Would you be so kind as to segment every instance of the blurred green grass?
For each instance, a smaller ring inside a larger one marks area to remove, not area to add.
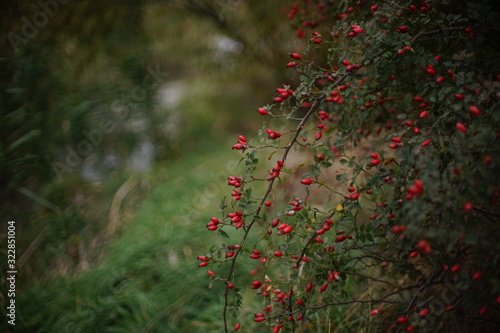
[[[167,168],[159,167],[149,175],[153,185],[150,192],[137,207],[134,215],[110,244],[105,257],[100,265],[75,277],[59,277],[26,290],[18,296],[19,322],[16,332],[196,332],[221,331],[221,291],[224,283],[217,280],[209,290],[209,278],[206,268],[198,268],[196,257],[204,254],[215,243],[228,242],[226,238],[216,237],[214,242],[214,233],[207,231],[205,226],[210,216],[220,216],[218,209],[221,198],[232,191],[225,183],[225,178],[236,166],[240,156],[225,145],[207,143],[201,152],[189,154]],[[238,267],[237,274],[248,274],[252,267],[244,264]],[[210,269],[225,272],[223,267]],[[216,170],[222,164],[223,169]],[[228,161],[225,168],[223,161]]]
[[[291,50],[295,50],[301,41],[282,38],[292,33],[283,16],[277,20],[280,4],[271,2],[253,3],[185,2],[119,2],[111,4],[93,1],[68,3],[32,38],[16,50],[4,38],[0,53],[1,117],[0,182],[3,186],[0,209],[5,216],[16,222],[19,273],[17,278],[18,332],[201,332],[221,330],[221,293],[210,289],[206,269],[198,269],[196,257],[211,247],[238,240],[217,239],[204,228],[210,216],[217,216],[220,200],[232,190],[224,184],[242,155],[230,150],[236,134],[256,133],[261,121],[255,111],[257,107],[270,101],[276,87],[290,82],[289,73],[282,70]],[[117,126],[92,145],[93,152],[86,160],[99,177],[85,177],[83,160],[71,167],[67,161],[67,147],[74,150],[88,138],[85,134],[100,129],[100,120],[109,118]],[[9,0],[5,4],[1,28],[5,36],[11,32],[22,34],[23,17],[31,18],[40,10],[36,5]],[[144,140],[154,147],[150,170],[134,175],[127,162]],[[180,83],[178,102],[161,106],[158,99],[168,93],[165,89]],[[161,85],[151,89],[143,86],[152,68],[161,72]],[[112,107],[117,100],[132,111],[126,117]],[[118,200],[122,189],[131,179],[138,182]],[[248,274],[254,263],[248,263],[238,268],[237,274]],[[0,296],[6,295],[6,279],[0,278]],[[121,221],[117,233],[109,232],[112,221]],[[0,321],[0,332],[13,328]],[[253,309],[244,307],[240,314],[242,318]],[[120,215],[118,220],[112,218],[117,207]],[[224,267],[213,267],[219,272],[224,276]],[[0,304],[6,305],[7,297],[0,297]],[[221,288],[223,283],[219,281],[211,289]],[[146,96],[137,95],[142,86]],[[116,161],[108,165],[107,156]],[[245,300],[256,296],[247,294]]]

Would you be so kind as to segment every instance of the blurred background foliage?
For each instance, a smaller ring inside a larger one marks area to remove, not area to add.
[[[6,0],[1,3],[0,86],[0,208],[2,212],[1,251],[5,255],[6,221],[16,220],[18,332],[204,332],[218,329],[220,304],[207,289],[203,273],[196,270],[196,250],[206,248],[204,220],[208,214],[217,214],[218,202],[227,189],[218,187],[235,167],[238,157],[226,149],[228,137],[249,132],[262,126],[255,109],[266,101],[271,102],[275,87],[291,83],[285,67],[289,53],[300,49],[305,40],[295,39],[278,2],[233,0],[125,1],[45,1],[37,2]],[[6,282],[4,276],[1,280],[1,316],[5,319]],[[220,170],[221,161],[228,161],[226,170]],[[2,332],[8,330],[6,323],[1,323]]]

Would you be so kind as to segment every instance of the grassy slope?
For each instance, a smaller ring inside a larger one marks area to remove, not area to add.
[[[154,175],[153,179],[164,179],[153,186],[152,190],[139,207],[130,223],[125,226],[120,237],[113,241],[103,264],[77,278],[61,278],[52,281],[48,284],[34,288],[18,296],[18,318],[20,322],[16,328],[17,332],[201,332],[220,331],[220,292],[213,290],[222,288],[222,283],[215,283],[212,289],[208,288],[208,276],[205,269],[197,267],[196,256],[206,254],[206,250],[214,243],[214,233],[208,234],[205,226],[210,216],[217,216],[220,199],[232,191],[223,181],[227,176],[237,172],[236,165],[240,156],[223,146],[223,150],[212,144],[201,153],[185,156],[170,168],[162,168]],[[251,268],[245,267],[240,273],[247,272]]]

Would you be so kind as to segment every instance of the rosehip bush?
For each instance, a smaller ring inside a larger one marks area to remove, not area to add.
[[[277,87],[268,104],[256,108],[255,115],[266,121],[258,137],[238,137],[234,146],[235,154],[242,154],[241,175],[228,175],[230,200],[221,202],[220,217],[207,217],[208,230],[228,237],[227,242],[217,245],[201,257],[199,266],[209,270],[211,282],[225,284],[222,315],[224,330],[263,331],[387,331],[454,331],[481,332],[494,331],[500,327],[499,203],[500,189],[500,66],[498,61],[500,22],[495,1],[300,1],[283,8],[294,30],[293,37],[305,40],[303,50],[290,50],[290,59],[283,59],[283,70],[291,73],[290,83]],[[246,261],[254,262],[253,281],[235,274],[235,267]],[[241,298],[250,294],[252,314],[242,307]]]

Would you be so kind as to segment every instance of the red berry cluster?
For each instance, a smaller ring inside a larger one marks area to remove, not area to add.
[[[209,261],[210,261],[210,258],[206,256],[198,256],[197,259],[198,260],[202,262],[198,264],[199,267],[203,267],[207,266]]]
[[[303,201],[302,200],[298,198],[294,198],[293,201],[289,202],[289,206],[290,204],[292,206],[292,210],[288,211],[286,214],[286,215],[291,216],[295,215],[297,211],[299,211],[303,208],[302,205]]]
[[[237,201],[241,199],[242,193],[237,189],[233,189],[233,193],[232,191],[231,195],[233,198],[233,199]]]
[[[364,32],[364,29],[362,28],[358,25],[351,25],[350,28],[352,31],[351,30],[348,34],[349,37],[355,37]]]
[[[416,196],[418,196],[422,194],[423,192],[423,184],[419,179],[415,180],[413,185],[409,187],[408,188],[406,196],[406,198],[409,202],[410,201]]]
[[[243,178],[242,177],[228,176],[228,185],[233,186],[237,188],[241,187],[243,180]]]
[[[269,176],[268,180],[271,180],[275,178],[279,177],[280,173],[284,166],[284,165],[283,161],[279,160],[278,162],[277,160],[277,165],[272,168],[269,172]]]
[[[293,90],[292,90],[287,87],[282,87],[284,88],[277,88],[276,91],[277,95],[273,100],[274,103],[281,103],[283,102],[290,97],[293,96]]]
[[[213,231],[217,230],[218,226],[220,222],[220,220],[218,218],[214,217],[212,217],[210,221],[207,225],[208,230]]]
[[[233,149],[240,150],[244,150],[248,148],[247,140],[244,136],[240,135],[238,137],[238,143],[233,146]]]
[[[428,255],[432,252],[432,248],[428,241],[421,239],[415,246],[415,248],[423,255]]]
[[[330,230],[333,223],[334,222],[330,219],[326,219],[325,222],[322,227],[317,230],[316,233],[317,235],[321,235]],[[318,243],[323,243],[323,239],[319,238],[321,237],[316,237],[315,240]]]
[[[422,1],[420,9],[421,13],[425,14],[432,10],[434,8],[430,5],[429,5],[427,1]],[[409,10],[413,12],[417,11],[418,7],[412,4],[410,5],[409,6]]]
[[[290,233],[293,229],[293,227],[287,224],[283,223],[278,226],[278,230],[279,230],[277,235],[280,236]]]
[[[277,131],[274,131],[270,129],[266,129],[266,133],[268,134],[268,138],[272,140],[277,139],[280,137],[281,137],[281,133]]]
[[[372,158],[370,163],[368,164],[373,167],[378,165],[382,162],[381,161],[379,158],[379,154],[377,153],[373,153],[369,156]]]
[[[316,32],[315,31],[312,35],[311,40],[310,38],[309,43],[317,44],[321,44],[323,42],[323,38],[322,38],[320,33]]]
[[[241,228],[243,225],[243,214],[241,211],[237,211],[234,213],[230,213],[227,215],[230,219],[231,217],[231,224],[237,223],[236,224],[236,229]]]
[[[348,193],[343,197],[347,200],[352,200],[354,201],[359,199],[360,193],[358,192],[356,192],[356,188],[354,187],[349,187],[348,190],[349,193]]]

